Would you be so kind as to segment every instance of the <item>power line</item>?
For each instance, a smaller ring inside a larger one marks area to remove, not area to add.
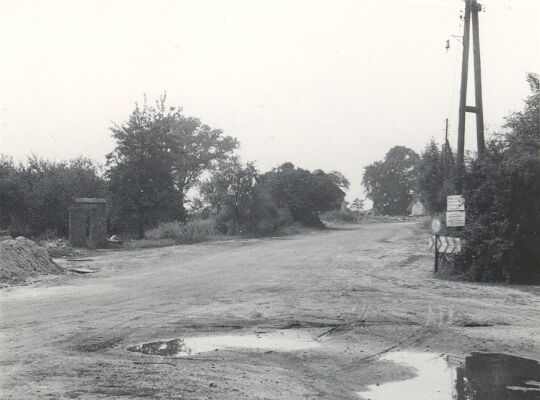
[[[383,2],[365,1],[361,1],[361,3],[365,4],[381,6],[403,7],[408,8],[423,8],[440,9],[459,10],[460,8],[461,7],[449,6],[438,5],[420,4],[413,4],[393,3]]]

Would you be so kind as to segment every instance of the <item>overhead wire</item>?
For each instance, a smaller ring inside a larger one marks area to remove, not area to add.
[[[447,9],[458,10],[460,7],[452,6],[448,5],[448,6],[443,5],[423,4],[417,4],[395,3],[386,2],[372,1],[366,1],[360,0],[361,3],[365,4],[381,6],[403,7],[408,8],[420,8],[443,9]]]

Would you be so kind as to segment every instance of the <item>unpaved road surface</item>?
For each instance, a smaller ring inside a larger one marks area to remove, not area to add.
[[[503,352],[536,359],[540,359],[540,299],[538,287],[463,283],[435,279],[432,275],[432,258],[417,222],[352,226],[343,229],[283,238],[219,242],[136,251],[106,252],[79,265],[99,269],[99,273],[48,278],[25,286],[1,289],[0,384],[2,399],[94,399],[98,398],[147,399],[353,399],[369,385],[410,377],[411,370],[377,358],[386,352],[411,349],[444,353],[457,363],[470,351]],[[157,340],[215,335],[270,335],[286,337],[289,330],[293,337],[313,339],[306,348],[251,348],[249,343],[181,358],[127,352],[128,347]]]

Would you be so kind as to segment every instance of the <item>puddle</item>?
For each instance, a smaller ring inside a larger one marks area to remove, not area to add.
[[[409,400],[540,400],[540,364],[536,361],[505,354],[491,353],[473,353],[465,359],[464,365],[458,367],[452,366],[443,354],[402,351],[389,353],[379,359],[383,361],[389,361],[414,368],[416,376],[407,380],[368,386],[367,390],[358,394],[362,399],[377,400],[391,400],[396,399]]]
[[[365,392],[358,393],[362,399],[378,400],[400,399],[403,400],[445,400],[452,399],[453,389],[453,384],[456,374],[455,370],[449,366],[443,355],[434,353],[426,353],[402,351],[404,352],[392,352],[384,355],[379,360],[384,361],[388,361],[409,366],[416,370],[417,376],[411,379],[395,382],[390,382],[379,385],[370,385]]]
[[[137,352],[150,355],[170,356],[174,356],[181,352],[186,352],[187,350],[184,345],[183,340],[179,339],[173,339],[168,341],[158,341],[130,347],[127,348],[128,351]]]
[[[540,399],[540,363],[534,360],[498,353],[472,353],[472,355],[466,358],[464,366],[457,368],[456,395],[456,400],[525,400]]]
[[[240,349],[274,351],[281,351],[286,352],[309,349],[319,347],[320,343],[314,340],[315,336],[304,330],[287,329],[269,332],[263,332],[244,335],[224,335],[193,337],[187,337],[183,339],[177,339],[153,342],[131,347],[127,350],[152,355],[162,355],[182,357],[214,351],[226,349]]]
[[[70,271],[82,274],[93,273],[99,272],[99,270],[92,269],[88,268],[80,267],[82,268],[73,268],[69,269]]]

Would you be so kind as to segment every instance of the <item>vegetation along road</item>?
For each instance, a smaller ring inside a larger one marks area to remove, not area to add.
[[[29,285],[2,289],[0,303],[2,313],[0,382],[3,399],[45,398],[64,399],[114,398],[213,399],[254,399],[359,398],[370,385],[410,378],[412,371],[405,366],[387,362],[378,357],[392,351],[414,350],[441,353],[458,363],[471,351],[505,352],[540,359],[540,300],[538,287],[467,283],[435,279],[432,275],[432,258],[419,222],[358,225],[297,236],[217,242],[143,250],[105,252],[80,265],[100,269],[98,273],[47,278]],[[179,338],[174,354],[167,354],[172,342],[161,344],[154,349],[158,356],[127,350],[128,346],[146,352],[140,344]]]

